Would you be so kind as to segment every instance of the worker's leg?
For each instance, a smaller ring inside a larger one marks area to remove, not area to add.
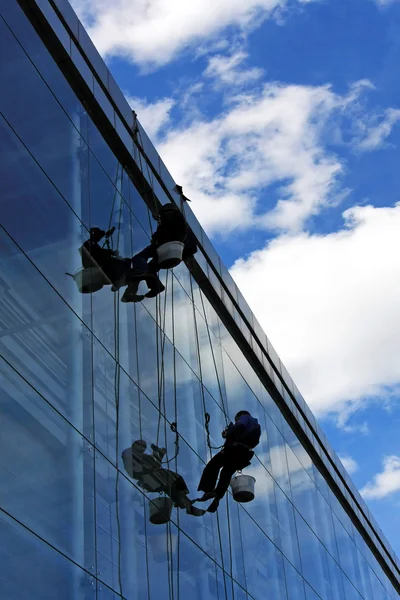
[[[250,463],[250,459],[254,453],[240,447],[228,447],[225,451],[225,456],[224,465],[220,473],[218,484],[215,490],[215,499],[209,507],[207,512],[215,512],[218,508],[220,499],[224,496],[228,489],[231,480],[236,471],[246,467]]]
[[[225,465],[221,470],[219,479],[218,484],[215,490],[215,498],[206,511],[212,513],[218,509],[219,503],[227,491],[231,480],[237,469],[234,465]]]
[[[214,490],[217,480],[220,469],[224,466],[224,456],[223,452],[218,452],[207,464],[203,471],[198,488],[198,491],[210,492]]]
[[[231,464],[227,464],[221,470],[219,479],[217,487],[215,489],[216,497],[220,499],[224,496],[228,489],[231,480],[233,476],[237,470],[236,466]]]

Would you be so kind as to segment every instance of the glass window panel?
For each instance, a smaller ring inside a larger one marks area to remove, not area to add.
[[[14,600],[24,600],[28,598],[39,598],[43,600],[69,600],[73,598],[77,600],[96,600],[96,585],[93,577],[63,556],[10,517],[2,512],[0,516],[0,574],[2,590],[2,597]]]
[[[195,314],[193,304],[185,292],[180,285],[174,285],[174,313],[173,317],[174,321],[174,338],[175,346],[194,372],[200,376],[199,363],[199,345],[208,341],[204,339],[203,335],[200,340],[201,327],[203,323],[199,314]],[[207,367],[205,364],[205,370],[207,373]]]
[[[357,584],[360,580],[360,574],[357,553],[357,549],[353,541],[334,514],[333,519],[337,543],[339,558],[341,567],[346,574],[357,588]]]
[[[93,73],[88,65],[84,59],[80,51],[71,39],[71,49],[70,51],[71,59],[86,83],[88,85],[90,92],[94,93],[94,78]]]
[[[293,507],[286,495],[275,485],[275,490],[277,509],[277,521],[279,525],[280,535],[280,547],[283,553],[297,570],[301,572],[301,564],[300,560],[298,538]]]
[[[158,154],[144,129],[143,128],[140,122],[140,114],[138,115],[139,119],[136,122],[138,126],[138,139],[139,145],[143,148],[145,156],[147,157],[147,159],[157,172],[159,171],[159,165],[160,159]],[[150,167],[145,165],[146,158],[142,157],[143,169],[143,173],[146,178],[151,182],[154,175],[151,170]],[[133,111],[135,108],[133,105]]]
[[[305,584],[306,600],[319,600],[322,598],[307,584]]]
[[[327,552],[308,526],[302,518],[296,512],[296,521],[300,547],[301,559],[304,577],[316,592],[324,599],[330,600],[332,596]]]
[[[73,34],[77,39],[79,30],[79,21],[77,16],[70,4],[67,0],[53,0],[55,4],[59,10],[61,14],[66,21]]]
[[[0,52],[9,58],[1,63],[0,74],[5,92],[1,95],[0,104],[0,110],[27,149],[63,196],[68,200],[71,195],[71,187],[76,159],[73,153],[73,149],[79,141],[76,132],[76,128],[67,116],[35,69],[2,21],[0,25]],[[26,95],[29,89],[30,110],[26,111]],[[35,119],[31,118],[31,114],[35,114]],[[44,135],[46,131],[53,135]]]
[[[44,0],[38,0],[37,3],[41,11],[53,30],[56,34],[58,39],[62,44],[68,53],[69,55],[70,47],[70,37],[66,30],[60,21],[58,17],[48,1]]]
[[[101,80],[103,84],[107,87],[108,81],[107,75],[108,71],[106,65],[95,47],[83,25],[79,22],[79,28],[78,35],[79,43],[84,53],[88,58],[90,62],[93,66],[96,74]]]
[[[125,97],[110,72],[108,71],[107,75],[108,77],[108,89],[112,98],[117,105],[123,117],[126,121],[129,127],[132,128],[133,126],[133,113],[131,108]]]
[[[267,589],[272,598],[287,599],[283,558],[281,554],[272,543],[243,510],[241,517],[242,522],[243,540],[246,574],[247,588],[254,598],[262,600]]]
[[[91,395],[91,377],[92,363],[90,339],[84,335],[87,331],[73,313],[26,258],[19,251],[2,232],[0,236],[2,250],[0,257],[2,276],[0,283],[3,287],[2,304],[3,331],[0,337],[0,350],[2,357],[36,389],[38,393],[69,419],[77,429],[89,437],[93,432],[90,403]],[[30,288],[29,303],[26,297],[27,284]],[[49,264],[48,255],[39,251]]]
[[[343,581],[344,586],[345,596],[344,596],[346,600],[361,600],[362,596],[359,594],[357,590],[347,578],[345,577]],[[374,599],[375,600],[375,596]]]
[[[29,528],[44,540],[59,549],[77,563],[88,570],[93,563],[94,557],[93,504],[90,500],[93,496],[93,448],[77,431],[48,404],[13,370],[3,366],[2,394],[1,398],[2,432],[0,439],[1,460],[0,467],[0,502],[3,510]],[[70,402],[75,402],[76,398],[70,396]]]
[[[305,600],[305,583],[299,572],[295,570],[291,564],[286,560],[284,560],[284,567],[286,580],[286,584],[288,600]]]
[[[270,419],[266,417],[267,434],[269,445],[269,454],[268,461],[265,462],[266,468],[270,471],[280,487],[287,496],[291,499],[291,491],[289,475],[284,439]]]

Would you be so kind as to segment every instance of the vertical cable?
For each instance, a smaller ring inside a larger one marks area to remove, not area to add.
[[[244,558],[244,549],[242,532],[240,516],[239,508],[239,504],[237,502],[237,513],[239,528],[239,533],[240,543],[242,562],[243,567],[244,581],[246,593],[246,597],[248,600],[247,583],[246,572]]]
[[[120,369],[119,354],[120,350],[119,327],[119,291],[114,294],[114,357],[115,361],[114,384],[116,415],[116,482],[115,487],[116,509],[116,514],[118,537],[118,578],[120,594],[123,598],[121,563],[122,554],[121,539],[121,530],[119,508],[119,421],[120,413],[119,409],[120,401]],[[118,247],[121,223],[122,201],[121,196],[118,222],[117,239],[117,250]],[[110,222],[112,217],[111,215]]]
[[[141,405],[140,371],[139,368],[139,355],[138,357],[139,349],[137,327],[137,322],[136,305],[134,305],[134,316],[135,338],[136,360],[136,365],[138,381],[137,380],[138,388],[138,401],[139,423],[139,433],[140,439],[143,439],[142,428]],[[150,584],[148,546],[147,525],[146,504],[145,495],[143,495],[143,515],[144,525],[145,545],[146,565],[147,587],[147,600],[150,600],[151,596],[150,588]]]
[[[230,514],[229,509],[229,495],[230,494],[226,493],[226,505],[227,515],[228,537],[229,552],[230,564],[230,573],[232,592],[232,599],[234,600],[235,595],[234,592],[233,569],[232,543],[231,536]]]
[[[175,465],[176,472],[178,472],[178,466],[179,440],[177,396],[176,358],[175,336],[174,293],[174,281],[175,277],[172,270],[171,281],[171,302],[172,324],[172,334],[173,356],[173,376],[174,410],[174,414],[176,429],[176,442]],[[177,600],[180,600],[180,533],[181,535],[180,526],[180,514],[178,510],[177,513],[177,572]]]
[[[227,426],[229,422],[229,418],[225,407],[223,394],[219,376],[218,369],[215,357],[212,341],[210,330],[207,319],[207,316],[204,303],[202,290],[199,287],[199,292],[203,311],[204,315],[205,323],[213,361],[218,387],[223,411],[225,418]]]
[[[209,416],[207,412],[206,407],[203,385],[200,347],[198,329],[197,325],[196,310],[194,302],[193,289],[192,280],[191,282],[191,299],[193,308],[193,312],[195,329],[195,336],[198,356],[199,366],[199,371],[201,386],[200,385],[204,413],[207,416]],[[217,511],[217,521],[218,535],[220,548],[221,562],[223,571],[224,585],[225,599],[228,600],[228,594],[227,589],[226,576],[224,564],[224,560],[222,546],[222,540],[221,536],[219,516]],[[209,435],[207,435],[207,439],[209,448],[210,458],[212,454],[211,447],[209,441]],[[207,422],[207,417],[206,418],[206,424]]]

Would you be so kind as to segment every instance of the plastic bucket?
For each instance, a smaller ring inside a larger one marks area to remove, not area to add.
[[[96,267],[91,267],[79,271],[73,276],[80,293],[92,293],[100,290],[108,281],[103,272],[100,268]]]
[[[238,502],[243,503],[249,502],[253,500],[255,496],[254,488],[255,486],[255,478],[251,476],[247,475],[238,475],[231,480],[230,484],[232,491],[234,500]]]
[[[150,522],[154,524],[163,524],[167,523],[170,519],[171,513],[174,506],[174,501],[169,498],[165,497],[159,497],[149,502],[150,517]]]
[[[178,265],[182,260],[184,245],[182,242],[177,241],[173,241],[164,244],[157,248],[157,257],[158,265],[160,269],[165,269],[172,268]]]
[[[154,560],[159,563],[163,563],[167,562],[168,553],[175,554],[177,550],[178,544],[178,535],[173,533],[173,534],[168,535],[165,533],[156,535],[148,534],[148,541],[150,549],[152,555]]]

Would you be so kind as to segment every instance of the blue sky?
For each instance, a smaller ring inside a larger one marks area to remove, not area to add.
[[[396,0],[191,0],[147,0],[74,0],[73,4],[170,171],[192,202],[193,208],[303,394],[318,418],[398,554],[400,550],[400,524],[397,518],[400,502],[399,394],[400,386],[400,202],[399,144],[400,140],[400,2]]]

